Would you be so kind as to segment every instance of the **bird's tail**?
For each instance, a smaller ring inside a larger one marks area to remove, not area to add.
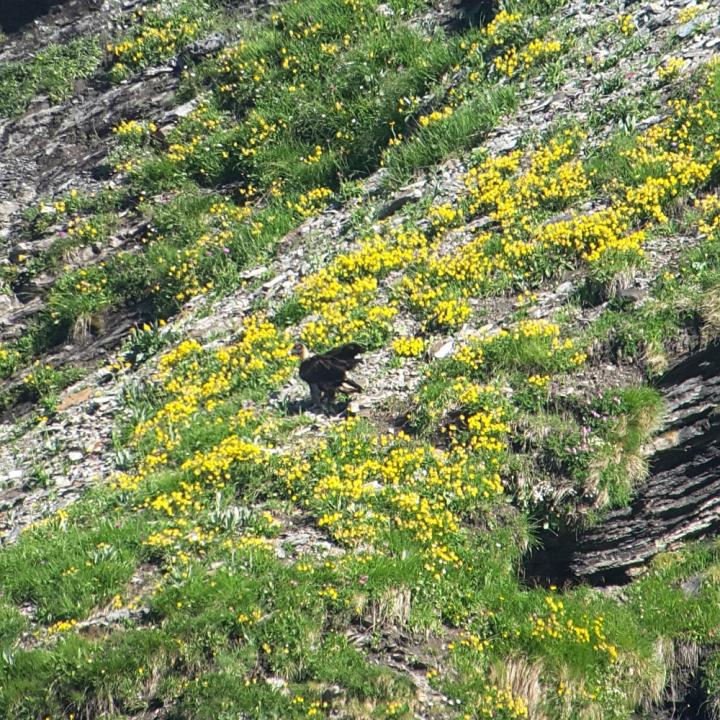
[[[345,379],[341,385],[337,389],[342,392],[349,394],[363,392],[363,388],[357,383],[349,379]]]

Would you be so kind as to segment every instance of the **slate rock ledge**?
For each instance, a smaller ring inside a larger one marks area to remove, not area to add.
[[[546,543],[543,551],[531,559],[526,570],[529,576],[551,582],[586,581],[594,585],[613,585],[627,583],[649,560],[660,552],[671,551],[687,540],[708,536],[720,529],[720,345],[712,344],[703,350],[684,356],[658,380],[657,387],[665,396],[667,405],[664,424],[655,442],[650,461],[650,478],[639,490],[631,505],[612,511],[598,524],[575,538],[561,537]]]

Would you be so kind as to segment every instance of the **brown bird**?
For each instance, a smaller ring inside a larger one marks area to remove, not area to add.
[[[309,385],[312,400],[314,404],[319,405],[332,402],[337,391],[349,394],[362,392],[362,387],[351,379],[347,378],[347,372],[357,366],[362,360],[356,356],[365,352],[365,348],[357,343],[348,343],[332,349],[324,353],[311,356],[307,348],[301,343],[297,343],[293,348],[292,353],[300,358],[301,362],[299,370],[300,378]]]

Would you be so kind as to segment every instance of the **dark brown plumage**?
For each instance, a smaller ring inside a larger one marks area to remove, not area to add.
[[[299,371],[300,378],[309,385],[312,399],[315,404],[332,403],[338,390],[348,394],[362,392],[362,387],[347,377],[347,372],[357,366],[362,361],[357,356],[365,352],[365,348],[357,343],[348,343],[332,349],[324,353],[311,356],[305,345],[297,344],[293,349],[293,353],[299,356],[301,360]]]

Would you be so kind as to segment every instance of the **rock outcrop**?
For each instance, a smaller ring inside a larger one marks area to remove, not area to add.
[[[586,581],[596,585],[625,583],[658,553],[674,549],[684,541],[709,535],[720,527],[720,345],[712,344],[704,349],[683,357],[656,382],[667,401],[666,419],[652,450],[649,479],[639,490],[631,505],[610,512],[596,525],[574,537],[548,537],[543,549],[530,559],[526,570],[530,577],[551,582]]]

